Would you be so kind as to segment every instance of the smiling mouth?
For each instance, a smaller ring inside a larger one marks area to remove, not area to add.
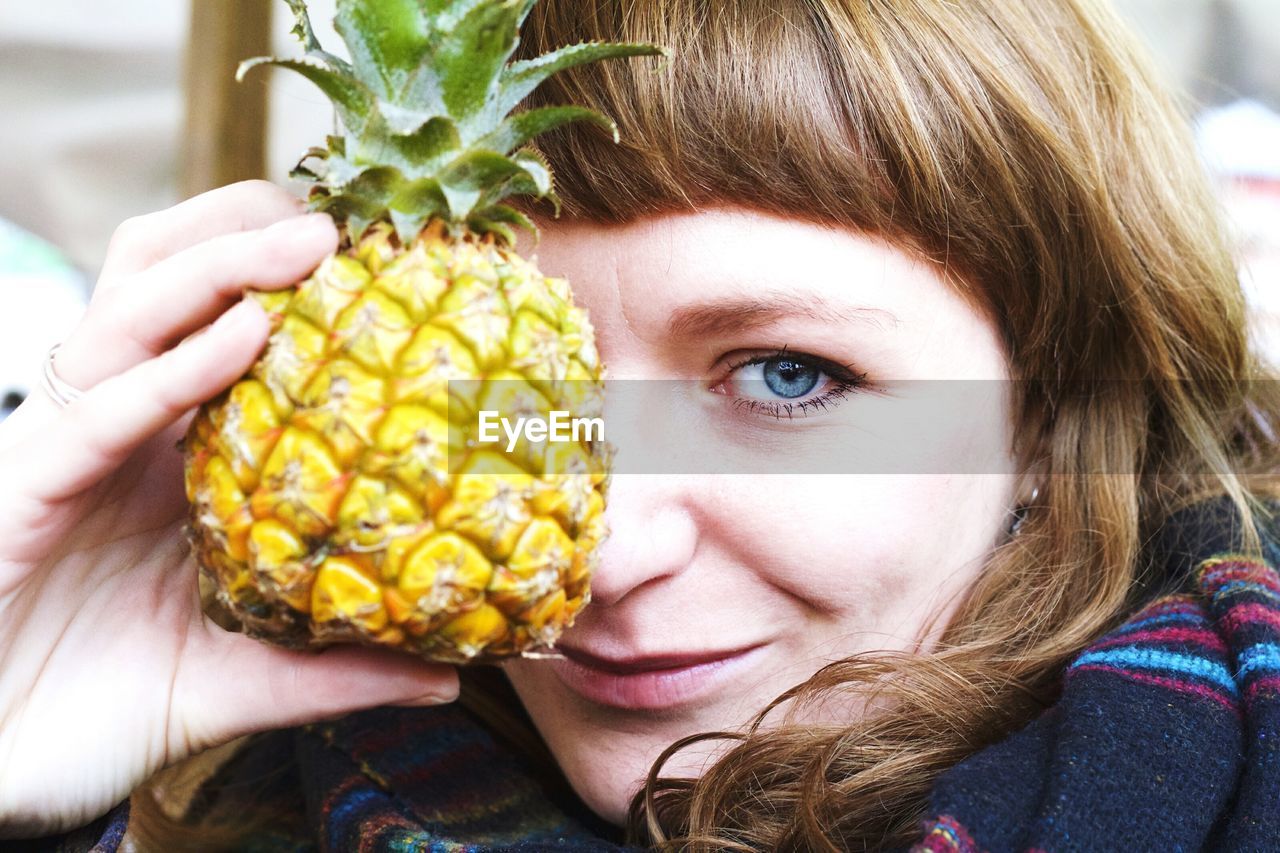
[[[548,662],[561,683],[580,696],[596,704],[624,710],[664,710],[701,700],[728,686],[731,680],[758,658],[767,644],[761,643],[730,650],[641,656],[622,659],[602,658],[575,648],[559,647],[565,658]]]
[[[642,656],[623,659],[612,659],[600,657],[581,650],[562,646],[558,647],[565,657],[585,667],[608,673],[622,675],[683,669],[729,659],[746,653],[764,644],[757,644],[730,650]]]

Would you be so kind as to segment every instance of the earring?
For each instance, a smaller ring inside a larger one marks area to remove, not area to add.
[[[1020,505],[1012,511],[1013,518],[1010,526],[1009,533],[1011,536],[1017,534],[1024,522],[1030,506],[1037,500],[1039,493],[1038,487],[1034,487],[1028,501]]]

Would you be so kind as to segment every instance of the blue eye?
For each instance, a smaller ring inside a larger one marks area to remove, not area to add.
[[[732,383],[737,394],[752,400],[788,403],[807,396],[824,384],[830,384],[831,375],[816,361],[781,351],[776,355],[756,357],[733,368]]]
[[[731,366],[728,375],[711,390],[734,398],[733,405],[737,410],[788,419],[834,408],[846,396],[864,386],[866,375],[854,373],[850,368],[819,357],[782,350],[771,354],[751,356]]]
[[[801,397],[811,392],[818,384],[823,374],[817,367],[788,358],[772,358],[763,363],[762,378],[767,389],[780,397],[788,399]]]

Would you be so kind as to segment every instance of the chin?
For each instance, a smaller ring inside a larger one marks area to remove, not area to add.
[[[625,826],[632,797],[642,786],[654,762],[664,750],[683,735],[716,729],[717,725],[703,721],[661,719],[661,714],[595,707],[562,687],[546,668],[546,661],[508,661],[503,667],[518,696],[573,790],[586,807],[603,820],[617,827]],[[704,765],[706,750],[695,747],[676,754],[664,767],[664,776],[697,776]]]
[[[588,808],[601,819],[619,828],[625,828],[632,792],[619,787],[613,790],[610,786],[617,784],[615,779],[601,780],[594,780],[595,784],[574,785],[575,790]]]

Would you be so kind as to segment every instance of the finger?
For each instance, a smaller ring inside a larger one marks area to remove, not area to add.
[[[122,277],[141,270],[184,249],[220,234],[264,228],[277,221],[303,213],[305,204],[282,188],[265,181],[244,181],[206,192],[165,210],[136,217],[121,224],[112,237],[100,276],[99,289],[109,289]]]
[[[98,382],[164,352],[181,339],[209,323],[241,297],[245,287],[270,290],[298,283],[338,246],[338,231],[328,215],[313,214],[285,219],[263,230],[221,235],[181,251],[132,277],[129,283],[106,296],[93,306],[56,355],[58,376],[75,387],[88,389]]]
[[[248,370],[265,343],[270,327],[264,311],[253,301],[243,301],[229,311],[203,333],[192,337],[176,348],[105,381],[70,406],[39,435],[13,454],[17,470],[13,481],[29,498],[49,505],[71,497],[102,480],[124,462],[137,447],[191,409],[225,389]]]
[[[185,666],[178,679],[179,721],[186,747],[195,748],[253,732],[293,726],[389,704],[439,704],[455,700],[460,685],[454,666],[427,663],[407,655],[355,646],[335,646],[318,653],[289,651],[208,625],[193,656],[194,666]]]

